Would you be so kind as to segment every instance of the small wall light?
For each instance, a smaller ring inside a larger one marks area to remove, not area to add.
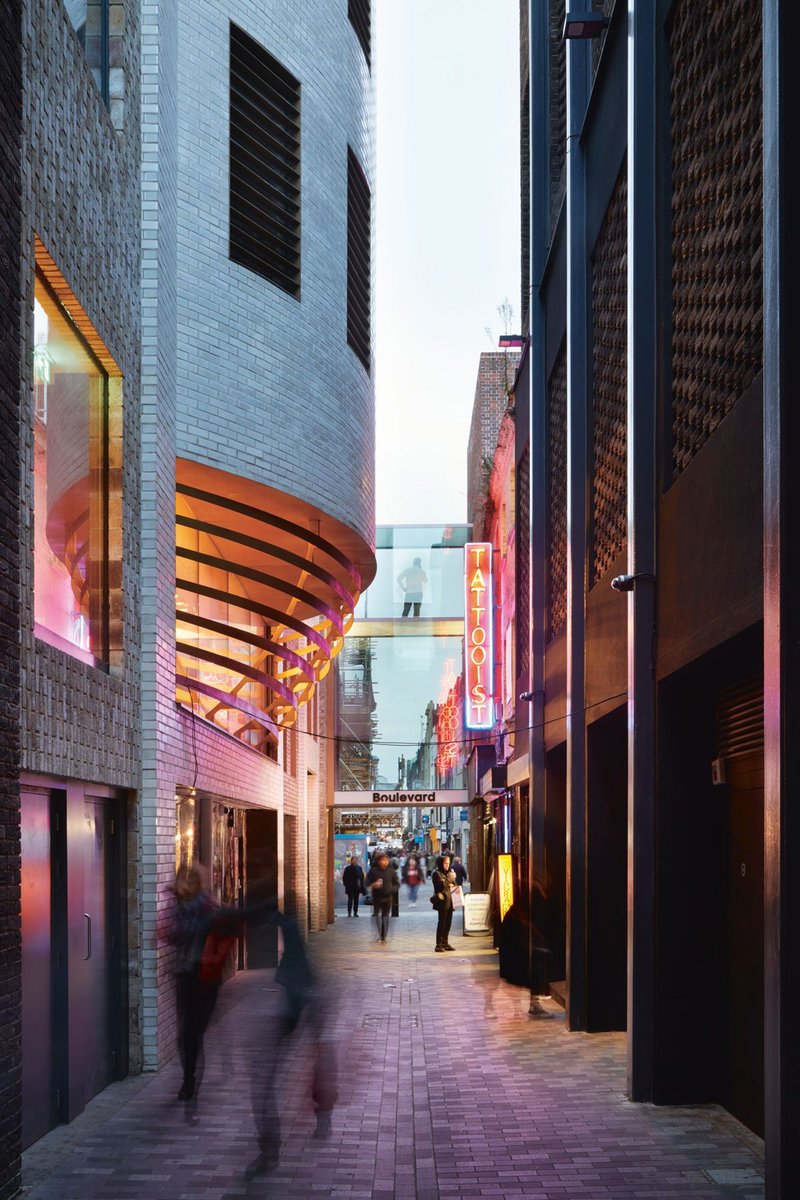
[[[647,579],[651,581],[655,581],[655,576],[647,573],[638,573],[634,575],[620,575],[613,578],[611,582],[611,588],[616,591],[621,592],[629,592],[634,590],[635,584],[638,579]]]
[[[609,24],[608,18],[599,12],[575,13],[567,12],[562,32],[562,39],[592,39],[600,37]]]

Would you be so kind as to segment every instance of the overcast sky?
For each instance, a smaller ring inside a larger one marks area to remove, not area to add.
[[[466,447],[479,355],[492,347],[485,329],[490,326],[496,341],[503,328],[497,309],[507,297],[514,309],[514,326],[519,327],[519,115],[518,0],[376,0],[377,160],[376,354],[377,416],[377,517],[379,523],[455,523],[466,519]]]

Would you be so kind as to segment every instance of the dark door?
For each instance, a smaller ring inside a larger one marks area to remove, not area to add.
[[[48,792],[22,792],[21,797],[21,840],[22,862],[21,887],[22,953],[22,1147],[26,1148],[50,1129],[57,1121],[57,1071],[54,1058],[53,1019],[53,951],[51,933],[51,900],[50,796]]]
[[[113,822],[113,802],[107,798],[91,796],[78,789],[69,788],[67,805],[69,1004],[69,1119],[114,1078],[114,1021],[112,1012],[114,943],[111,918],[112,898],[116,882],[113,877],[114,854],[111,840],[117,834]]]
[[[729,1062],[727,1107],[741,1121],[762,1137],[764,1130],[764,1063],[763,1059],[764,1013],[763,863],[764,845],[763,805],[764,795],[764,763],[762,750],[728,759],[726,766],[729,799],[730,829],[728,868],[728,924]]]
[[[277,924],[267,919],[272,907],[277,907],[278,891],[278,814],[273,810],[251,809],[247,811],[245,848],[246,908],[259,910],[263,920],[248,920],[246,931],[246,961],[249,968],[273,967],[277,965]]]

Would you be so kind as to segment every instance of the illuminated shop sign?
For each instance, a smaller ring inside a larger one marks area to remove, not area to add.
[[[493,725],[493,697],[492,693],[493,665],[492,545],[488,543],[468,543],[465,548],[466,629],[465,663],[465,726],[470,729],[490,729]]]
[[[514,877],[512,856],[508,854],[497,855],[498,877],[498,888],[500,919],[502,920],[514,902]]]

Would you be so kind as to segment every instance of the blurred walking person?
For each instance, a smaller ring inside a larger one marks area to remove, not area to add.
[[[378,942],[385,943],[388,935],[392,904],[397,877],[395,869],[391,865],[387,851],[383,850],[376,854],[367,876],[367,889],[371,892]]]
[[[176,901],[169,938],[176,948],[176,996],[179,1034],[178,1041],[184,1078],[177,1099],[187,1102],[195,1097],[199,1085],[198,1066],[202,1066],[204,1036],[215,1007],[226,961],[237,938],[229,916],[216,905],[207,889],[205,870],[199,863],[179,869],[174,889]]]
[[[315,1138],[326,1138],[330,1134],[331,1113],[337,1098],[336,1064],[333,1046],[327,1038],[324,1000],[310,962],[298,922],[288,913],[264,910],[255,915],[256,922],[266,919],[277,924],[282,934],[283,954],[275,975],[275,982],[283,989],[278,1010],[265,1023],[250,1059],[252,1107],[259,1154],[245,1169],[246,1178],[253,1179],[274,1169],[280,1162],[281,1134],[279,1093],[283,1071],[290,1079],[292,1075],[289,1057],[302,1026],[313,1040],[314,1068],[308,1100],[313,1104],[316,1117]]]
[[[457,886],[455,873],[450,868],[450,855],[443,855],[436,859],[436,867],[432,874],[433,894],[433,903],[438,915],[435,952],[455,951],[448,939],[452,922],[453,912],[452,890]]]

